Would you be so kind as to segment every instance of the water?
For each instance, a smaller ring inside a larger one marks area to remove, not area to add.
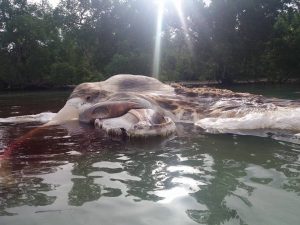
[[[16,148],[10,160],[2,161],[0,172],[0,224],[28,225],[41,224],[126,224],[130,225],[153,224],[253,224],[292,225],[299,224],[300,192],[300,145],[264,137],[227,134],[207,134],[200,128],[187,125],[180,125],[178,135],[165,139],[142,140],[134,142],[106,138],[99,132],[88,126],[79,126],[75,123],[67,126],[48,129],[39,132]],[[0,95],[0,118],[51,111],[55,112],[64,104],[69,92],[36,92],[34,93],[4,93]],[[37,123],[14,124],[0,124],[0,149],[2,149],[14,140],[38,125]],[[260,87],[255,90],[250,87],[241,86],[242,91],[250,91],[278,97],[300,98],[296,87],[282,86],[276,90],[267,86]]]

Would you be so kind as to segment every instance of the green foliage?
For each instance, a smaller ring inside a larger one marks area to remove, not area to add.
[[[152,70],[158,11],[158,5],[155,1],[145,0],[61,0],[58,6],[52,9],[46,0],[39,4],[30,4],[25,0],[0,0],[0,88],[15,88],[49,86],[57,86],[80,83],[86,81],[97,81],[119,73],[127,73],[151,75]],[[230,83],[236,80],[252,80],[266,78],[278,81],[284,81],[291,78],[299,78],[300,70],[300,17],[298,0],[212,0],[209,6],[205,6],[201,0],[187,0],[183,1],[180,15],[171,0],[165,1],[164,20],[162,27],[162,39],[160,79],[167,80],[216,80],[223,83]]]
[[[131,54],[126,56],[118,54],[115,54],[104,70],[106,75],[106,77],[121,73],[126,74],[142,74],[146,75],[150,73],[149,57],[146,55],[142,55],[134,53]]]
[[[182,81],[187,80],[196,80],[199,78],[193,69],[194,69],[194,63],[190,54],[190,53],[184,43],[181,47],[176,45],[178,44],[172,43],[167,47],[168,51],[164,51],[164,54],[162,58],[161,73],[161,77],[163,80],[174,81],[178,80]]]
[[[300,74],[300,61],[299,63],[300,55],[300,14],[293,11],[286,11],[288,12],[283,12],[279,15],[277,20],[274,26],[274,33],[273,37],[269,43],[268,50],[267,58],[270,66],[269,70],[271,78],[281,81],[283,81],[289,78],[292,78]]]
[[[49,80],[49,82],[53,83],[55,85],[64,85],[69,84],[75,81],[76,83],[77,79],[76,68],[71,65],[67,63],[55,63],[51,65],[51,70]]]

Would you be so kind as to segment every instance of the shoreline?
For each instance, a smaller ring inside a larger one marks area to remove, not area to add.
[[[287,85],[285,84],[293,85],[300,84],[300,79],[290,79],[284,82],[275,81],[271,81],[267,79],[262,79],[258,80],[254,80],[236,81],[231,82],[233,83],[227,84],[223,84],[220,82],[212,80],[208,81],[162,81],[165,83],[170,85],[173,84],[179,84],[185,87],[191,88],[198,87],[204,87],[206,86],[211,87],[224,88],[237,86],[248,85]],[[71,85],[55,86],[31,86],[8,88],[0,89],[0,93],[2,92],[29,91],[55,91],[72,90],[78,85],[72,84]]]
[[[210,87],[215,86],[222,88],[238,86],[243,85],[276,85],[295,84],[300,84],[300,79],[289,79],[286,81],[285,82],[273,81],[266,79],[261,79],[259,80],[236,80],[229,84],[224,84],[220,82],[212,80],[213,81],[188,81],[168,82],[165,83],[169,84],[176,83],[189,88],[197,87],[210,86]]]

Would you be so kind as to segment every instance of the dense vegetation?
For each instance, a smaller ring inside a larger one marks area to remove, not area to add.
[[[151,75],[153,71],[153,59],[157,27],[158,9],[162,1],[164,2],[164,13],[161,36],[162,42],[159,78],[166,80],[215,80],[225,83],[234,80],[242,80],[269,79],[282,82],[291,78],[299,78],[300,72],[300,4],[298,0],[211,0],[210,4],[206,5],[200,0],[187,0],[181,1],[181,10],[177,10],[174,0],[69,0],[63,0],[53,9],[46,0],[40,3],[30,4],[25,0],[0,0],[0,88],[14,88],[52,86],[75,84],[85,81],[99,80],[118,73],[127,73]]]

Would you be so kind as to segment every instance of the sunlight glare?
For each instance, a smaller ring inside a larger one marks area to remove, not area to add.
[[[182,7],[182,0],[173,0],[173,3],[175,7],[179,17],[181,24],[182,28],[183,28],[185,40],[189,51],[192,56],[193,56],[193,46],[191,40],[189,39],[188,30],[186,22],[186,19],[183,12]]]
[[[184,187],[175,187],[173,188],[168,190],[164,190],[156,191],[155,194],[164,199],[159,200],[158,203],[167,204],[168,204],[175,200],[176,199],[184,197],[189,195],[188,189],[187,191]]]
[[[158,10],[157,25],[156,29],[155,46],[154,54],[153,67],[153,76],[158,79],[159,74],[160,70],[160,60],[161,54],[160,56],[161,50],[161,44],[162,26],[163,22],[164,4],[166,2],[162,1],[159,1],[157,2],[158,6]]]
[[[192,43],[188,34],[188,28],[186,23],[186,19],[182,8],[182,4],[183,4],[182,0],[155,0],[155,2],[158,8],[157,21],[156,29],[155,44],[154,52],[153,65],[153,76],[158,79],[159,77],[160,70],[161,52],[161,47],[162,29],[164,14],[165,6],[167,2],[171,2],[174,7],[176,10],[184,33],[184,37],[186,42],[187,47],[191,55],[193,56],[193,47]],[[211,0],[206,0],[203,2],[207,2]]]

